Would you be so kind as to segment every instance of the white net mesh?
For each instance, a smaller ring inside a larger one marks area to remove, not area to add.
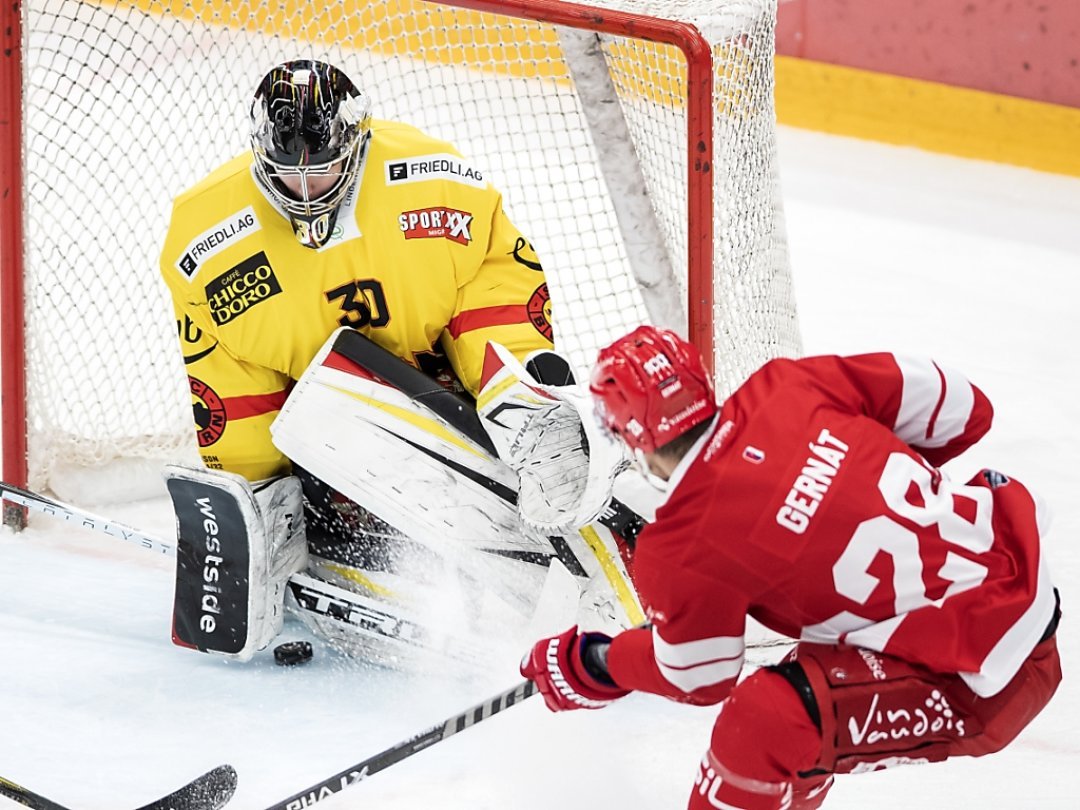
[[[79,0],[26,0],[24,14],[27,371],[31,486],[44,487],[58,467],[86,467],[121,457],[172,458],[193,452],[190,404],[164,286],[158,278],[157,259],[174,196],[247,146],[247,109],[256,83],[272,65],[290,58],[317,58],[333,62],[373,97],[376,118],[400,119],[455,143],[503,193],[505,208],[542,256],[552,293],[558,342],[580,371],[589,367],[598,348],[647,318],[596,158],[597,152],[551,25],[412,1],[265,4],[221,0],[102,2]],[[775,0],[625,1],[599,5],[693,22],[711,41],[714,60],[715,334],[718,387],[726,393],[767,357],[800,351],[775,171],[772,61]],[[601,41],[680,288],[685,298],[687,230],[686,61],[675,47],[606,34]]]

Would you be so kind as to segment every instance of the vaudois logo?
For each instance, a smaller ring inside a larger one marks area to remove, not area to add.
[[[403,212],[399,216],[399,226],[406,239],[444,237],[459,244],[466,245],[473,241],[469,227],[474,217],[471,213],[444,207],[434,207]]]
[[[229,245],[262,228],[250,205],[195,237],[182,254],[175,266],[189,280],[194,278],[203,262]]]
[[[462,157],[447,153],[441,153],[391,160],[384,163],[386,185],[393,185],[434,180],[447,180],[478,188],[486,188],[486,182],[481,172],[467,163]]]

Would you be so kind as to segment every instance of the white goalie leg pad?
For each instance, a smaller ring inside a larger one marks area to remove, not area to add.
[[[615,541],[609,552],[594,535],[606,536],[604,527],[570,532],[539,532],[521,522],[517,507],[518,474],[499,458],[472,405],[461,400],[457,407],[470,410],[465,421],[445,417],[452,409],[429,404],[446,392],[427,390],[419,396],[386,381],[396,377],[388,368],[360,363],[360,350],[347,351],[356,334],[344,330],[326,343],[297,384],[270,429],[276,446],[297,464],[438,557],[445,565],[435,577],[414,578],[421,571],[407,569],[415,550],[409,550],[409,560],[395,562],[396,573],[419,584],[414,601],[407,583],[388,578],[389,572],[361,572],[381,588],[363,590],[392,610],[394,605],[414,610],[418,620],[438,625],[453,606],[461,607],[469,620],[486,619],[497,607],[503,626],[534,617],[550,569],[544,567],[552,557],[562,561],[583,586],[599,575],[595,589],[612,586],[608,573],[619,567]],[[580,447],[581,420],[573,419],[574,448]],[[449,581],[460,581],[467,603],[463,604]],[[316,629],[328,636],[330,619]],[[600,426],[590,419],[587,428],[598,431]],[[438,617],[425,612],[436,605]],[[631,593],[618,604],[634,601]],[[432,571],[425,559],[419,567]],[[606,501],[607,486],[598,501]]]
[[[514,553],[550,553],[551,547],[545,538],[523,532],[514,507],[516,476],[504,463],[398,389],[334,359],[329,341],[296,385],[271,427],[274,444],[295,463],[412,539],[447,554],[455,549],[498,549]]]
[[[580,385],[555,386],[538,383],[509,350],[498,344],[488,343],[485,368],[497,368],[478,396],[477,407],[484,427],[502,458],[519,476],[518,512],[524,522],[547,534],[571,532],[595,520],[610,500],[614,479],[628,464],[623,447],[603,429],[594,416],[592,399],[587,388]]]
[[[285,587],[290,576],[306,567],[307,555],[300,481],[292,476],[271,480],[253,487],[242,475],[170,464],[164,474],[177,518],[178,552],[172,640],[179,645],[241,661],[249,660],[255,652],[266,647],[279,633],[283,623]]]

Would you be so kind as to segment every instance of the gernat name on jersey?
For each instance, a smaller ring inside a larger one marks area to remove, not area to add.
[[[776,520],[779,525],[797,534],[803,534],[809,526],[811,520],[829,489],[849,449],[848,445],[832,434],[826,428],[820,432],[816,442],[809,445],[811,453],[776,516]]]

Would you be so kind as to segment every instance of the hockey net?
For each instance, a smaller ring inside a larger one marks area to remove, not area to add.
[[[62,492],[72,472],[119,460],[194,458],[190,403],[169,305],[156,265],[174,196],[248,145],[247,112],[254,86],[271,65],[292,58],[322,58],[343,68],[373,99],[375,117],[402,120],[456,144],[502,191],[506,210],[541,255],[551,290],[558,343],[580,371],[589,368],[599,347],[646,320],[686,330],[713,358],[720,392],[727,393],[763,360],[800,351],[775,165],[772,58],[776,0],[605,0],[592,8],[545,0],[440,4],[409,0],[266,3],[261,0],[24,0],[21,18],[22,65],[5,58],[3,86],[21,89],[21,98],[8,99],[7,121],[21,122],[21,155],[4,155],[5,177],[22,175],[22,193],[6,204],[3,261],[5,280],[4,420],[5,479],[18,484],[25,434],[29,486]],[[588,66],[573,75],[564,57],[570,37],[606,69],[596,89]],[[635,159],[635,171],[618,172],[611,194],[599,156]],[[615,109],[619,122],[591,126],[585,113]],[[25,369],[25,418],[19,411],[21,368]],[[641,243],[652,230],[659,234],[659,247]],[[605,80],[619,104],[602,101]]]

